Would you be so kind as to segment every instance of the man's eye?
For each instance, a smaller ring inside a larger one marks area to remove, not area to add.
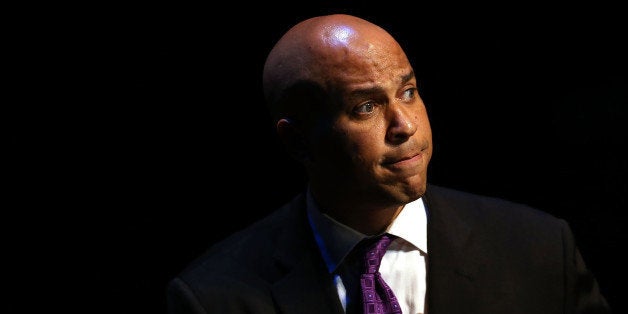
[[[403,94],[404,100],[408,100],[414,98],[416,90],[416,88],[410,88],[406,90],[405,90]]]
[[[374,111],[375,107],[376,106],[372,103],[366,103],[364,104],[359,106],[353,111],[359,114],[364,114],[371,113]]]

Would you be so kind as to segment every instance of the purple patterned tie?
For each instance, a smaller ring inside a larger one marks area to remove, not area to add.
[[[391,242],[391,235],[385,234],[374,243],[367,246],[364,257],[364,263],[365,269],[360,279],[364,312],[365,314],[378,313],[401,313],[401,309],[396,297],[391,289],[385,282],[381,276],[379,269],[381,260],[386,251],[386,249]]]

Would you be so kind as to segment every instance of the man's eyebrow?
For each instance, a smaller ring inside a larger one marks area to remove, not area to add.
[[[359,89],[352,91],[351,90],[350,96],[353,97],[367,95],[371,95],[375,93],[383,91],[382,90],[382,88],[378,87],[372,87],[370,88]],[[404,84],[411,80],[415,77],[414,71],[412,70],[411,69],[408,73],[401,76],[401,84]]]
[[[402,76],[402,84],[404,84],[406,83],[415,77],[414,71],[412,69],[410,72]]]
[[[352,97],[358,97],[372,95],[383,91],[383,89],[379,87],[372,87],[370,88],[366,88],[354,90],[350,92],[349,96]]]

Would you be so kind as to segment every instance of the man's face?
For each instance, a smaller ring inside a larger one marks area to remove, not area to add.
[[[427,168],[432,152],[432,134],[425,106],[418,93],[416,80],[411,66],[402,50],[397,44],[383,45],[344,46],[342,52],[329,56],[320,62],[322,69],[319,73],[330,96],[330,103],[321,114],[312,119],[308,138],[310,158],[309,175],[315,190],[324,191],[327,195],[336,193],[338,201],[369,206],[387,206],[403,204],[422,196],[426,188]]]

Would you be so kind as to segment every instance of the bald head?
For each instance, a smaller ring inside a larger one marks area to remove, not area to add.
[[[343,84],[337,80],[339,72],[352,70],[350,66],[362,62],[374,63],[388,58],[401,56],[407,60],[403,50],[392,36],[382,28],[368,21],[354,16],[342,14],[335,14],[310,18],[295,25],[282,36],[268,55],[264,68],[263,78],[264,92],[273,117],[278,119],[295,115],[313,102],[322,101]]]

